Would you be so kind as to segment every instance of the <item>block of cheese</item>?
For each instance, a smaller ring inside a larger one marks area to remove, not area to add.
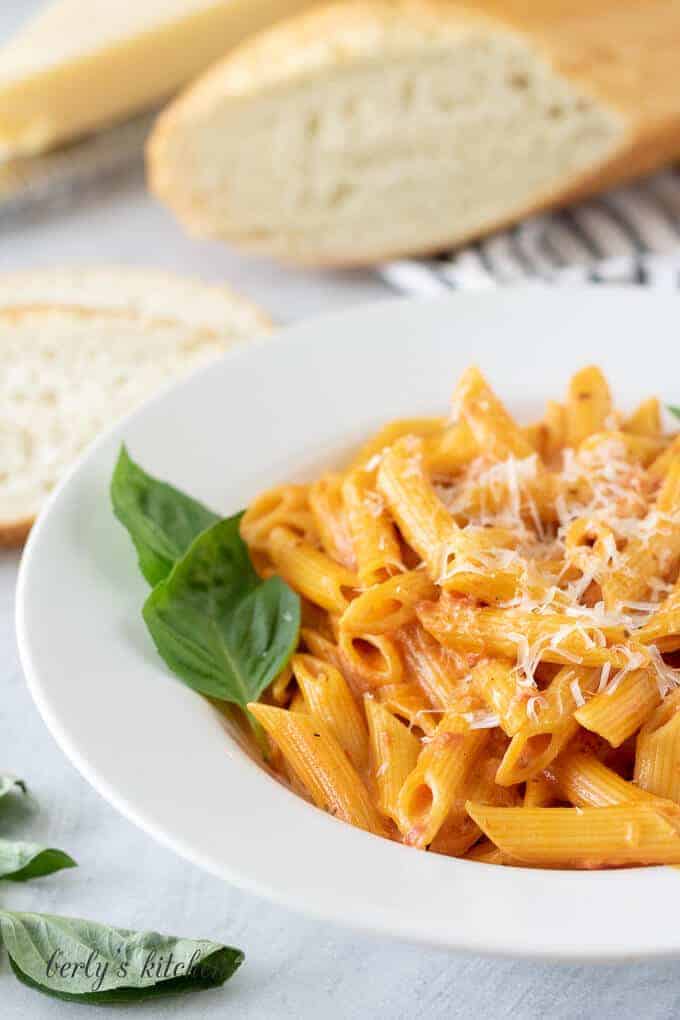
[[[680,155],[680,0],[448,0],[358,0],[304,13],[245,43],[208,72],[161,115],[149,146],[149,175],[152,188],[193,232],[222,238],[247,248],[310,265],[357,265],[391,257],[438,251],[483,235],[535,212],[594,192],[657,167]]]
[[[0,159],[35,153],[153,105],[173,93],[245,37],[289,14],[311,6],[314,0],[55,0],[35,16],[0,51]]]

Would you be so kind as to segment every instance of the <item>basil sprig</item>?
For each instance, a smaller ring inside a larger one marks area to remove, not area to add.
[[[194,539],[203,531],[219,520],[218,516],[200,503],[168,484],[146,474],[131,458],[123,444],[111,481],[111,496],[114,512],[128,531],[137,550],[141,572],[152,587],[167,576],[175,563],[186,551]]]
[[[0,935],[9,955],[12,968],[18,979],[30,987],[56,998],[90,1004],[132,1003],[167,995],[219,987],[234,973],[245,958],[240,950],[206,940],[193,940],[163,935],[153,932],[135,932],[89,921],[46,914],[22,913],[0,910]]]
[[[296,645],[300,626],[300,599],[281,578],[259,579],[239,531],[241,513],[219,521],[212,512],[176,489],[149,476],[134,463],[123,446],[113,477],[111,489],[115,513],[128,529],[138,552],[142,573],[155,585],[143,608],[143,616],[158,651],[170,669],[192,688],[215,699],[231,702],[244,710],[249,701],[256,700],[286,664]]]
[[[193,688],[208,696],[237,704],[244,709],[249,701],[256,700],[287,662],[297,642],[300,620],[300,599],[279,576],[261,582],[255,571],[239,533],[240,514],[220,522],[198,537],[164,582],[159,583],[149,596],[143,610],[144,619],[160,654],[171,669]]]
[[[672,413],[676,418],[680,418],[680,406],[676,405],[666,405],[668,411]]]

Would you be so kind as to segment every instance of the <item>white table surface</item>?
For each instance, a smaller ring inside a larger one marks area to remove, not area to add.
[[[1,766],[27,779],[32,797],[15,801],[3,814],[6,835],[47,841],[74,854],[81,867],[33,883],[3,888],[2,903],[10,907],[84,916],[132,928],[147,928],[230,943],[245,949],[247,962],[225,989],[135,1008],[135,1016],[205,1018],[235,1016],[244,1020],[384,1018],[479,1018],[483,1020],[546,1018],[665,1018],[680,1014],[680,962],[597,968],[548,965],[456,955],[368,938],[300,917],[245,894],[197,870],[135,828],[95,793],[59,751],[30,700],[19,665],[14,632],[13,607],[18,555],[0,554],[0,660],[3,672],[3,696],[0,702]],[[212,280],[226,280],[261,304],[280,322],[389,295],[385,287],[369,275],[301,273],[239,256],[218,245],[188,241],[167,213],[147,199],[140,183],[129,183],[86,208],[0,236],[0,269],[72,262],[122,262],[165,267]],[[7,1020],[37,1020],[85,1015],[81,1007],[44,998],[16,983],[4,960],[0,968],[0,1017]],[[30,0],[4,0],[0,6],[0,38],[34,3]],[[102,1008],[98,1015],[113,1015],[113,1009]]]

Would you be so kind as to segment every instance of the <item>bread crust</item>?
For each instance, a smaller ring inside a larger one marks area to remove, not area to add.
[[[600,0],[596,6],[591,0],[480,0],[469,3],[438,0],[361,0],[310,12],[277,26],[236,50],[199,80],[161,115],[147,147],[149,186],[193,233],[222,237],[249,251],[267,253],[304,266],[353,267],[405,256],[426,255],[475,240],[537,212],[555,208],[650,172],[680,156],[680,10],[677,0]],[[205,116],[217,100],[221,103],[276,90],[284,82],[305,80],[352,62],[412,51],[431,39],[443,44],[471,24],[503,28],[531,44],[553,69],[581,92],[620,117],[624,128],[619,147],[595,167],[576,174],[486,227],[462,235],[454,229],[435,244],[414,242],[406,247],[307,256],[281,246],[276,236],[259,238],[226,235],[211,229],[209,211],[200,209],[164,156],[168,140],[187,119]]]

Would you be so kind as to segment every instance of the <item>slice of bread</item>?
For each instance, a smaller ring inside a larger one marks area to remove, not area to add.
[[[151,188],[193,232],[223,238],[249,249],[308,264],[360,265],[391,257],[437,251],[483,235],[539,209],[559,204],[650,170],[680,154],[680,10],[677,0],[539,0],[479,0],[469,4],[433,0],[371,1],[336,5],[288,21],[238,49],[208,73],[160,117],[147,149]]]
[[[4,367],[0,377],[0,546],[20,546],[44,501],[69,466],[95,436],[169,382],[218,357],[232,342],[268,330],[268,320],[256,308],[225,290],[150,271],[97,269],[13,274],[0,279],[0,359]]]
[[[80,308],[126,312],[147,319],[172,321],[195,329],[206,330],[230,342],[271,329],[271,320],[255,305],[223,285],[211,285],[160,270],[122,266],[101,265],[35,269],[0,274],[0,306],[71,305]]]

